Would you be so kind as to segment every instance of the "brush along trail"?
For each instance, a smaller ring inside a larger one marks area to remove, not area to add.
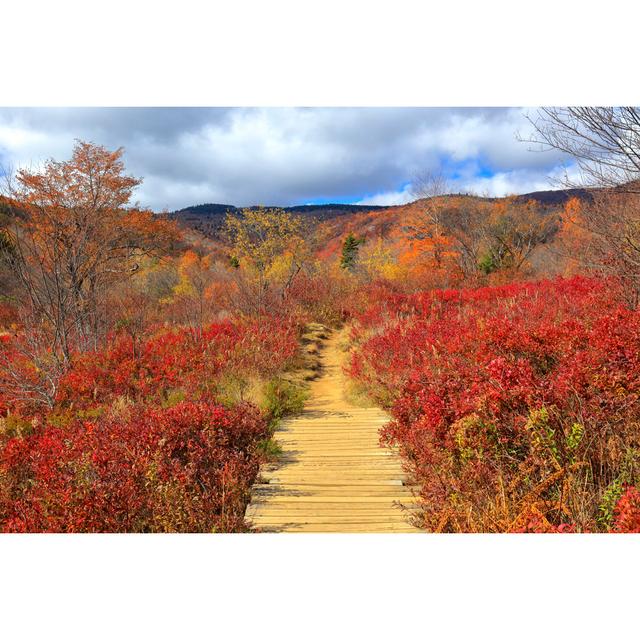
[[[319,350],[320,367],[317,377],[309,383],[309,398],[301,415],[282,420],[274,436],[283,451],[277,462],[262,469],[246,513],[247,520],[257,530],[279,532],[418,532],[409,522],[411,510],[417,504],[409,487],[405,486],[405,476],[398,454],[379,445],[379,430],[390,418],[376,407],[356,407],[344,395],[346,381],[342,370],[345,354],[340,348],[341,335],[314,324]]]

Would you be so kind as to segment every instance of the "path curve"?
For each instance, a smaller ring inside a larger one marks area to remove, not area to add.
[[[389,419],[388,415],[376,407],[356,407],[344,397],[345,379],[342,367],[345,355],[340,349],[340,334],[334,331],[324,343],[320,355],[321,365],[320,376],[311,382],[309,399],[300,415],[282,421],[274,436],[284,452],[278,463],[262,469],[258,481],[252,491],[252,499],[245,516],[253,527],[262,531],[293,532],[418,532],[408,521],[410,509],[416,502],[409,487],[404,485],[405,477],[398,453],[379,446],[379,430]]]

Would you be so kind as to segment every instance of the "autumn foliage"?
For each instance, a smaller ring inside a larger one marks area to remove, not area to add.
[[[192,398],[215,396],[223,393],[225,378],[232,376],[269,379],[289,364],[297,352],[297,327],[291,324],[270,322],[265,318],[261,323],[235,324],[229,322],[210,325],[196,339],[191,331],[186,329],[162,331],[142,342],[135,355],[131,339],[120,335],[103,351],[81,355],[73,368],[61,380],[58,401],[62,406],[104,403],[120,397],[139,402],[161,402],[172,391],[178,390]]]
[[[302,319],[299,314],[262,308],[259,317],[231,305],[220,290],[233,291],[233,269],[222,267],[204,247],[185,243],[174,222],[128,205],[139,180],[125,174],[121,149],[114,152],[86,143],[77,143],[70,161],[49,161],[40,172],[20,171],[0,219],[0,278],[10,286],[0,302],[0,531],[79,532],[242,531],[249,492],[268,447],[274,416],[284,412],[278,401],[261,401],[262,389],[283,388],[278,377],[295,363]],[[282,283],[279,255],[271,252],[275,265],[266,275]]]
[[[230,410],[212,402],[183,402],[166,409],[135,407],[121,416],[98,420],[76,420],[64,426],[34,424],[26,436],[10,438],[0,453],[0,522],[5,532],[203,532],[244,530],[243,518],[249,490],[258,469],[257,443],[267,436],[267,424],[257,409],[244,405]]]
[[[256,407],[243,402],[237,380],[269,379],[289,364],[297,351],[296,326],[264,320],[261,324],[220,324],[208,326],[197,338],[190,329],[162,331],[144,341],[135,352],[130,336],[117,335],[104,350],[77,355],[74,366],[62,376],[54,408],[46,413],[30,402],[11,403],[11,413],[3,420],[0,495],[0,526],[7,531],[243,531],[243,515],[260,459],[259,442],[269,437],[268,415]],[[4,414],[9,408],[8,398],[1,399]],[[4,338],[2,348],[11,349],[11,341]]]
[[[635,486],[627,486],[617,503],[614,512],[614,522],[613,531],[619,533],[640,533],[640,492]]]
[[[640,397],[640,314],[621,305],[613,281],[575,278],[472,290],[452,290],[382,298],[361,319],[354,336],[359,345],[352,358],[350,372],[380,402],[390,407],[394,418],[382,435],[384,442],[399,445],[418,484],[423,501],[422,524],[431,531],[601,531],[632,526],[633,521],[637,500],[631,494],[616,508],[624,484],[638,482]]]

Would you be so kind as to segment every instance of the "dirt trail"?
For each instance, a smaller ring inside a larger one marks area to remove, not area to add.
[[[262,470],[259,483],[253,487],[252,501],[247,510],[247,519],[257,528],[267,531],[298,532],[418,532],[408,521],[408,511],[401,509],[400,504],[410,508],[415,502],[408,487],[403,484],[405,477],[398,454],[378,446],[379,429],[390,417],[376,407],[356,407],[344,396],[345,380],[342,368],[345,355],[340,349],[340,334],[334,331],[323,344],[320,356],[322,366],[319,377],[310,383],[310,396],[301,415],[283,421],[275,436],[284,452],[278,463]]]

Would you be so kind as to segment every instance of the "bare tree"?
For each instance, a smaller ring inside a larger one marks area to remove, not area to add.
[[[489,205],[486,201],[476,197],[463,196],[455,199],[444,210],[442,217],[442,223],[446,233],[453,241],[457,256],[456,262],[465,280],[474,280],[481,271],[480,264],[483,250],[487,244],[487,222],[490,214]]]
[[[449,191],[450,186],[446,177],[442,171],[424,170],[415,173],[412,178],[410,190],[412,194],[419,199],[423,198],[428,199],[446,195]]]
[[[636,307],[640,299],[640,107],[566,107],[539,109],[535,118],[529,118],[535,131],[529,142],[536,142],[543,148],[560,150],[574,157],[581,175],[581,184],[577,185],[566,178],[564,185],[570,186],[600,187],[578,205],[576,216],[566,209],[563,222],[565,241],[568,237],[572,257],[580,264],[588,269],[617,277],[622,284],[630,305]]]
[[[538,145],[540,149],[556,149],[574,157],[581,175],[580,183],[570,180],[566,175],[563,183],[569,187],[612,187],[624,185],[629,192],[640,193],[640,109],[636,107],[551,107],[540,109],[528,119],[534,128],[534,134],[526,141]]]
[[[443,215],[445,206],[445,197],[449,191],[449,185],[444,175],[440,172],[426,171],[415,174],[411,184],[411,194],[420,201],[419,206],[406,222],[404,229],[410,239],[422,241],[430,240],[433,262],[438,268],[441,264],[446,243]]]
[[[436,172],[427,170],[415,174],[412,180],[410,189],[411,193],[416,199],[421,200],[421,217],[431,225],[438,227],[441,223],[442,204],[441,199],[450,192],[449,184],[442,172]]]
[[[561,247],[564,253],[585,269],[617,278],[621,284],[628,304],[634,309],[640,302],[640,194],[630,193],[615,189],[606,189],[594,193],[590,199],[581,201],[573,200],[567,204],[563,218],[564,229],[561,239]]]
[[[7,397],[20,402],[26,402],[53,408],[60,380],[64,372],[64,364],[51,348],[50,332],[32,315],[22,314],[21,320],[24,326],[28,326],[28,330],[15,331],[10,342],[0,344],[0,386]]]
[[[514,273],[522,271],[537,248],[551,240],[558,230],[558,221],[556,216],[544,211],[536,201],[519,202],[512,198],[508,198],[504,201],[496,203],[493,211],[484,225],[484,230],[488,245],[488,252],[487,257],[489,261],[484,263],[483,267],[488,271],[495,269],[507,269]]]

